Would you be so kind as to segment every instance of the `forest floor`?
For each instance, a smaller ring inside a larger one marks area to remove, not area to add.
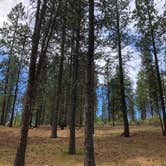
[[[130,128],[131,132],[131,137],[127,138],[120,136],[122,131],[122,127],[114,127],[107,126],[103,127],[96,127],[95,132],[95,152],[96,162],[97,166],[166,166],[166,137],[163,137],[159,127],[147,126],[133,126]],[[70,156],[67,152],[69,139],[68,141],[69,131],[67,130],[59,130],[59,138],[55,139],[49,138],[50,134],[50,127],[42,127],[38,129],[30,129],[29,137],[26,156],[26,166],[83,166],[83,159],[84,155],[83,142],[84,129],[77,130],[77,154]],[[19,136],[19,128],[14,128],[0,127],[0,166],[11,166],[13,162]]]

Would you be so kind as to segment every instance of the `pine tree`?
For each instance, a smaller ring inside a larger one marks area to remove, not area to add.
[[[107,35],[107,40],[109,40],[109,44],[111,44],[111,48],[116,50],[118,57],[119,69],[120,93],[121,99],[120,97],[121,108],[123,115],[124,127],[124,131],[123,135],[126,137],[130,137],[129,128],[127,113],[126,99],[124,81],[124,60],[123,49],[126,45],[128,40],[127,27],[127,26],[129,22],[129,7],[128,9],[129,2],[128,0],[118,1],[120,0],[116,0],[110,1],[106,0],[102,2],[102,6],[101,10],[103,13],[104,14],[102,18],[100,19],[103,19],[104,25],[107,29],[109,33],[108,37]]]
[[[94,121],[92,120],[94,115],[94,67],[93,69],[94,61],[94,39],[95,41],[94,34],[94,0],[89,0],[89,36],[88,45],[87,64],[87,87],[86,91],[87,99],[87,108],[85,114],[85,152],[84,165],[87,166],[95,166],[94,148],[93,135],[93,125]]]
[[[82,2],[80,1],[77,2],[79,3],[75,3],[75,11],[73,17],[75,18],[75,27],[76,27],[74,31],[75,32],[74,35],[76,36],[75,39],[75,45],[73,59],[73,71],[72,78],[71,103],[71,107],[70,124],[70,131],[69,148],[69,154],[74,154],[76,153],[75,146],[75,136],[76,118],[76,109],[77,109],[79,105],[78,98],[78,84],[79,80],[78,78],[79,66],[80,48],[81,23],[82,15],[81,17],[82,11]],[[76,19],[74,16],[77,16]]]
[[[1,119],[0,123],[1,125],[5,125],[5,115],[7,115],[8,108],[10,104],[11,96],[12,87],[10,87],[11,76],[12,74],[13,68],[12,63],[13,65],[15,57],[17,46],[18,48],[18,44],[19,38],[18,40],[19,34],[19,30],[22,23],[21,22],[24,18],[25,14],[23,5],[21,4],[23,3],[20,3],[16,5],[8,15],[8,17],[9,23],[4,23],[4,27],[0,30],[3,37],[3,38],[1,41],[1,48],[5,47],[8,49],[2,54],[7,54],[8,56],[8,60],[6,72],[5,76],[4,95],[2,107]]]
[[[22,118],[21,135],[19,144],[18,144],[16,156],[14,163],[14,166],[24,166],[25,164],[25,153],[27,144],[27,140],[28,134],[29,124],[31,109],[33,101],[33,91],[35,79],[35,68],[36,64],[38,47],[40,38],[40,33],[43,20],[47,6],[47,0],[44,0],[42,5],[40,0],[38,0],[37,3],[35,26],[32,38],[32,43],[31,56],[29,70],[29,76],[27,89],[25,101],[24,110]]]
[[[154,5],[154,1],[152,0],[147,0],[143,1],[141,0],[137,0],[136,3],[136,5],[135,16],[138,22],[137,25],[137,27],[140,33],[144,36],[148,34],[150,41],[151,49],[152,47],[151,52],[152,52],[154,56],[156,75],[157,75],[158,89],[162,111],[163,116],[164,130],[165,130],[164,133],[166,132],[166,116],[164,98],[163,89],[161,81],[161,78],[159,66],[158,56],[157,41],[158,41],[156,35],[157,29],[156,22],[158,22],[157,12],[156,11]]]
[[[19,52],[17,52],[20,57],[18,60],[17,64],[16,79],[14,93],[13,101],[12,106],[11,116],[10,118],[9,127],[12,127],[13,126],[13,122],[15,111],[15,107],[16,103],[19,90],[19,85],[21,74],[21,73],[24,63],[25,62],[27,57],[24,56],[27,55],[28,55],[29,49],[28,44],[29,46],[30,38],[29,40],[30,36],[30,30],[28,26],[26,25],[22,25],[24,26],[21,26],[19,30],[20,34],[19,33],[20,37],[16,37],[19,39],[19,43],[18,44],[20,48],[21,46],[20,50],[18,47],[17,50]]]

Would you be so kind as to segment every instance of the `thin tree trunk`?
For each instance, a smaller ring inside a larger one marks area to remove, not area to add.
[[[33,127],[37,128],[39,123],[39,120],[40,108],[37,108],[35,121],[35,126]]]
[[[115,114],[114,101],[112,101],[112,124],[114,128],[115,126]]]
[[[160,109],[158,99],[157,88],[155,84],[154,85],[154,95],[153,93],[154,100],[156,107],[156,112],[158,116],[160,123],[161,128],[163,136],[166,136],[166,134],[163,123],[161,114],[160,113]]]
[[[10,87],[10,89],[8,93],[7,99],[5,112],[4,119],[4,125],[8,120],[8,115],[10,111],[11,107],[11,103],[12,95],[11,96],[12,91],[12,87]]]
[[[108,123],[112,122],[111,121],[111,114],[110,101],[110,90],[109,83],[108,81],[107,88],[107,99],[108,105],[107,103],[108,109]]]
[[[153,118],[154,114],[153,106],[152,102],[152,98],[151,95],[149,95],[150,97],[149,101],[150,100],[149,102],[150,106],[151,117]]]
[[[64,127],[67,127],[67,108],[68,110],[67,102],[68,98],[67,100],[67,83],[66,86],[64,88],[64,115],[63,119],[64,117],[63,122],[64,120],[63,124],[64,122]]]
[[[13,125],[13,120],[14,116],[15,106],[17,98],[18,91],[18,87],[20,76],[22,66],[23,54],[24,49],[25,45],[25,43],[23,43],[23,47],[22,51],[21,60],[19,63],[20,63],[18,68],[16,82],[14,94],[13,104],[12,107],[12,111],[10,120],[9,127],[12,127]]]
[[[73,61],[74,57],[73,59],[74,51],[75,47],[74,46],[75,43],[74,38],[74,29],[72,32],[71,42],[71,46],[70,44],[71,49],[69,61],[68,63],[69,67],[69,71],[68,75],[69,73],[68,81],[69,79],[67,86],[68,90],[68,94],[67,107],[68,105],[67,111],[68,109],[67,114],[67,124],[70,125],[70,121],[71,107],[71,102],[72,88],[72,82],[71,78],[72,78],[73,67],[72,63],[73,65]]]
[[[59,68],[58,79],[57,91],[56,96],[55,106],[53,112],[53,118],[51,124],[51,138],[57,138],[57,126],[58,120],[59,108],[61,99],[62,87],[63,70],[64,60],[65,43],[66,41],[66,29],[64,25],[62,26],[64,26],[62,32],[61,50],[61,55]]]
[[[157,99],[156,102],[156,111],[160,122],[161,130],[164,137],[166,135],[163,124],[162,117],[160,113],[160,110],[159,105]]]
[[[82,93],[81,98],[81,109],[79,113],[80,113],[79,116],[79,127],[80,129],[83,125],[83,119],[84,107],[84,103],[85,105],[83,96],[84,94],[82,86],[81,88],[81,95]]]
[[[124,127],[124,133],[123,133],[125,137],[129,137],[130,135],[129,131],[129,127],[127,115],[127,109],[125,99],[125,93],[124,80],[124,76],[123,63],[122,59],[121,44],[121,38],[120,25],[119,10],[118,4],[118,0],[116,0],[116,6],[117,22],[117,36],[118,48],[119,64],[119,68],[120,82],[120,86],[121,102],[121,107],[123,115]]]
[[[41,123],[40,121],[41,125],[44,125],[45,119],[45,111],[46,107],[45,109],[46,105],[46,93],[43,100],[42,112],[41,119]]]
[[[17,78],[15,88],[14,96],[12,108],[11,119],[10,117],[9,127],[12,127],[13,125],[13,120],[14,116],[15,106],[17,98],[18,88],[19,79],[21,68],[22,67],[19,67],[17,75]],[[20,66],[21,66],[21,65],[20,64]]]
[[[144,120],[146,119],[146,112],[145,103],[143,103],[143,107],[141,113],[141,119]]]

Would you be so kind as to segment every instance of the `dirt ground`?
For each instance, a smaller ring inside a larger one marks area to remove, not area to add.
[[[166,137],[163,137],[159,127],[145,126],[131,127],[131,137],[127,138],[121,137],[122,127],[114,127],[107,126],[105,127],[96,127],[95,132],[95,152],[96,162],[97,166],[166,166]],[[77,154],[71,156],[67,154],[68,148],[68,138],[69,134],[68,130],[59,131],[59,138],[55,139],[49,138],[50,134],[50,127],[42,127],[38,129],[30,129],[29,137],[26,156],[26,166],[83,166],[83,161],[84,151],[83,146],[84,142],[83,141],[84,129],[76,130],[77,136]],[[0,166],[11,166],[13,162],[16,150],[18,140],[19,136],[19,128],[14,128],[0,127]]]

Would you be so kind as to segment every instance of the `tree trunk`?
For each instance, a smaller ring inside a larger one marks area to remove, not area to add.
[[[70,133],[69,150],[69,154],[74,154],[76,153],[75,142],[75,120],[76,116],[77,100],[77,93],[78,87],[77,89],[78,79],[78,62],[80,46],[80,19],[78,22],[76,33],[76,47],[74,52],[73,61],[73,72],[72,85],[72,89],[71,104],[71,108],[70,125]],[[78,13],[78,18],[80,14],[81,13]]]
[[[11,119],[10,117],[9,127],[12,127],[13,125],[13,120],[14,116],[15,106],[17,98],[18,91],[19,89],[18,88],[20,87],[18,87],[20,76],[22,66],[23,54],[25,45],[25,41],[23,44],[21,59],[19,63],[20,63],[18,67],[17,75],[15,88],[14,95],[13,103],[12,108]]]
[[[114,101],[112,101],[112,124],[114,128],[115,126],[115,114]]]
[[[63,70],[64,58],[65,45],[66,39],[66,29],[64,24],[63,26],[62,34],[61,49],[61,55],[59,69],[58,78],[58,82],[56,95],[55,100],[56,100],[55,102],[55,106],[53,112],[53,118],[51,124],[51,138],[57,138],[57,127],[58,119],[59,107],[61,99],[62,87]]]
[[[67,90],[68,82],[64,88],[64,118],[63,116],[64,120],[63,118],[64,127],[67,127],[67,112],[68,107],[67,103],[68,105],[67,100],[68,100],[67,97]]]
[[[85,114],[85,148],[84,165],[87,166],[95,166],[94,146],[93,137],[93,124],[94,122],[92,121],[94,114],[94,72],[93,68],[94,58],[94,20],[94,0],[89,0],[89,36],[88,45],[87,64],[87,85],[86,89],[87,103],[87,108]]]
[[[84,108],[84,103],[85,105],[84,100],[83,94],[84,95],[83,89],[81,86],[81,95],[82,93],[81,100],[81,109],[79,113],[79,127],[80,129],[83,125],[83,120]]]
[[[130,135],[129,131],[129,127],[127,115],[127,109],[125,99],[125,94],[124,79],[123,61],[122,60],[121,45],[121,39],[120,24],[119,9],[118,4],[118,0],[116,0],[116,6],[117,22],[117,36],[118,48],[119,64],[119,68],[120,82],[120,86],[121,102],[121,107],[123,115],[124,127],[124,133],[123,133],[125,137],[129,137]]]
[[[108,112],[108,123],[112,122],[111,121],[111,114],[110,101],[110,92],[109,81],[107,84],[107,100],[108,104],[107,102]]]
[[[25,164],[25,154],[27,143],[28,134],[30,115],[34,97],[33,93],[34,89],[35,77],[35,70],[36,66],[37,54],[40,37],[40,33],[43,20],[47,6],[47,0],[44,0],[42,6],[41,10],[40,12],[41,1],[39,0],[37,2],[36,18],[35,27],[32,39],[32,46],[30,63],[29,70],[29,76],[27,89],[24,108],[22,118],[21,130],[21,134],[19,142],[17,149],[16,157],[14,162],[14,166],[24,166]]]
[[[163,123],[161,114],[160,113],[160,109],[158,99],[157,88],[155,84],[154,83],[154,88],[153,95],[156,108],[156,112],[158,116],[160,123],[161,128],[163,136],[166,136],[166,134]]]
[[[141,117],[142,120],[145,120],[146,118],[146,103],[144,102],[142,106]]]
[[[40,108],[37,108],[36,114],[35,123],[34,127],[37,128],[39,123],[39,120]]]
[[[46,93],[43,100],[42,110],[41,121],[41,123],[40,121],[41,125],[44,125],[45,119],[45,111],[46,107],[45,109],[46,105]]]

